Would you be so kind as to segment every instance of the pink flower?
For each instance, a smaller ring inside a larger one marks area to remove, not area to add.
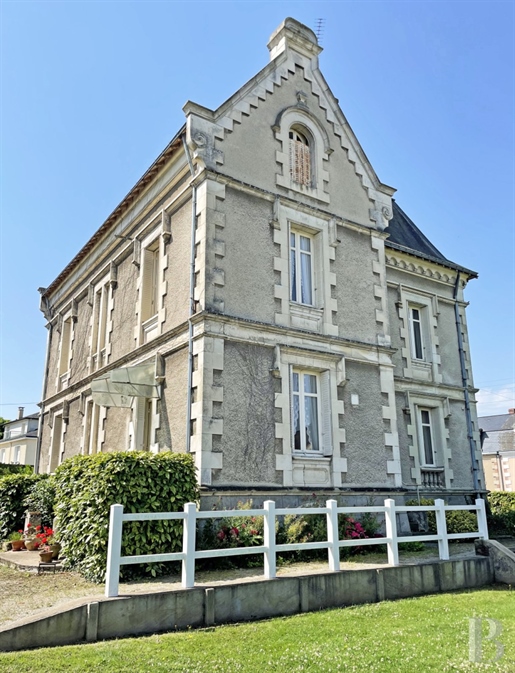
[[[238,528],[234,527],[232,529],[231,527],[231,532],[234,536],[238,536],[239,535],[239,531]]]
[[[217,533],[217,537],[221,540],[224,540],[226,536],[223,530],[221,530]]]

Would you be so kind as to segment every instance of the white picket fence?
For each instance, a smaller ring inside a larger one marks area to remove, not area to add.
[[[276,578],[276,554],[286,551],[318,549],[327,548],[329,571],[340,570],[340,547],[386,544],[389,564],[395,566],[399,565],[398,543],[413,541],[438,541],[440,560],[449,560],[448,541],[475,537],[488,539],[488,532],[484,499],[476,499],[474,505],[447,506],[442,499],[436,499],[433,506],[398,506],[393,499],[386,499],[383,506],[338,507],[336,500],[328,500],[325,507],[276,508],[274,500],[265,501],[262,509],[198,511],[195,503],[185,503],[183,512],[145,513],[124,513],[123,506],[119,504],[111,506],[105,594],[108,598],[118,596],[120,565],[175,561],[182,561],[182,587],[193,588],[195,581],[195,561],[199,559],[254,554],[264,554],[264,576],[268,579]],[[196,550],[196,529],[198,519],[218,519],[239,516],[264,516],[263,544],[258,546],[210,550]],[[125,521],[183,520],[183,543],[181,552],[121,557],[122,527]],[[287,544],[277,544],[275,532],[276,516],[325,514],[327,518],[327,541]],[[378,538],[340,540],[338,530],[338,514],[373,513],[384,514],[386,536]],[[434,511],[436,516],[437,533],[429,535],[397,536],[397,514],[409,512],[423,512]],[[445,512],[461,510],[477,512],[477,531],[448,535]]]

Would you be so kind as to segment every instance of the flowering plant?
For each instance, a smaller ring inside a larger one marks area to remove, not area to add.
[[[36,531],[40,531],[36,533],[36,538],[39,539],[40,543],[43,547],[48,547],[55,542],[54,531],[50,527],[42,526],[36,526]]]
[[[18,532],[15,531],[10,534],[8,540],[11,541],[15,541],[22,540],[23,538],[23,530],[19,530]]]

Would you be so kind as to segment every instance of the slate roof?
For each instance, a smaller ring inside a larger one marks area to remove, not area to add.
[[[390,237],[385,241],[385,246],[414,254],[424,259],[436,262],[446,267],[465,272],[473,277],[477,277],[477,273],[459,265],[447,259],[429,240],[401,208],[392,198],[393,216],[386,230]]]
[[[478,424],[480,428],[487,432],[506,430],[515,430],[515,414],[507,414],[495,415],[482,417],[478,417]]]

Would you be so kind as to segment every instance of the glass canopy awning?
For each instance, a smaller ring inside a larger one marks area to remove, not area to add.
[[[156,364],[154,360],[143,364],[111,370],[91,382],[91,387],[93,402],[101,406],[128,408],[132,406],[135,397],[151,398],[155,399],[160,397],[159,383],[156,379]]]

